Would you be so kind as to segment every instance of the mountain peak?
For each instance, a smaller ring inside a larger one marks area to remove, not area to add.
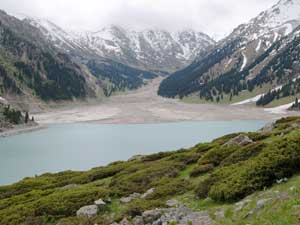
[[[34,19],[29,19],[28,22],[41,30],[43,34],[59,48],[68,51],[76,51],[78,48],[94,55],[110,59],[128,65],[149,70],[154,70],[171,72],[184,67],[193,61],[197,56],[205,51],[209,47],[215,44],[215,41],[206,34],[190,29],[186,29],[182,31],[174,32],[170,32],[166,30],[156,28],[139,30],[127,29],[121,26],[113,24],[105,27],[97,31],[87,31],[71,32],[64,30],[48,20]]]

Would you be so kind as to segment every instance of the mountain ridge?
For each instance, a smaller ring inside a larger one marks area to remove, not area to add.
[[[214,45],[215,41],[206,34],[189,29],[176,32],[169,32],[165,30],[157,29],[132,30],[126,29],[116,25],[111,25],[95,31],[67,31],[47,20],[27,17],[24,20],[41,30],[47,38],[55,44],[58,48],[69,51],[76,49],[82,50],[99,57],[108,58],[124,64],[142,69],[153,71],[173,72],[178,69],[182,68],[195,59],[199,55],[203,54],[206,49]]]
[[[248,83],[255,78],[272,59],[278,53],[277,50],[285,47],[284,43],[279,41],[286,37],[293,34],[292,33],[300,23],[300,1],[287,0],[285,1],[280,1],[271,8],[263,12],[248,22],[237,27],[229,36],[222,40],[210,51],[203,57],[194,61],[191,65],[180,71],[176,72],[163,81],[159,90],[159,94],[166,97],[184,97],[195,94],[208,101],[219,101],[225,98],[231,101],[236,96],[245,90],[252,92],[255,87]],[[276,85],[283,85],[275,80]],[[268,84],[262,83],[258,85],[266,86]]]

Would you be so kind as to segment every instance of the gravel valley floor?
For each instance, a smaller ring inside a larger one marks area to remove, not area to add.
[[[210,121],[233,120],[274,120],[286,116],[298,115],[300,113],[283,111],[275,113],[271,111],[267,111],[262,108],[257,108],[252,106],[242,105],[238,106],[224,105],[200,104],[190,104],[184,103],[176,99],[169,99],[163,98],[157,95],[157,90],[162,77],[154,80],[147,85],[137,90],[129,92],[123,95],[114,96],[103,102],[98,104],[71,106],[47,110],[47,112],[40,113],[35,115],[36,120],[41,124],[65,123],[82,122],[93,122],[113,124],[155,123],[187,121]]]

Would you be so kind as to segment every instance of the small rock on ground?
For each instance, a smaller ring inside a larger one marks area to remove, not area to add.
[[[79,209],[76,213],[77,216],[81,216],[92,217],[97,215],[98,211],[98,206],[96,205],[87,205],[89,206],[85,206]]]

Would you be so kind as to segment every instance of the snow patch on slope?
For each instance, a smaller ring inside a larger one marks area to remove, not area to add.
[[[244,52],[242,52],[243,58],[243,63],[241,67],[240,72],[243,71],[246,66],[248,61],[247,57]]]
[[[264,111],[274,114],[286,114],[288,109],[291,108],[294,103],[294,102],[287,104],[276,107],[264,109]]]
[[[256,48],[256,52],[260,52],[259,51],[261,48],[262,40],[260,39]]]

